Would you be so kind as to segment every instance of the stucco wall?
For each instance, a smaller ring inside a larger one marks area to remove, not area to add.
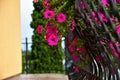
[[[21,46],[20,39],[21,41],[20,36],[20,1],[18,0],[0,0],[0,80],[4,78],[5,78],[21,73],[22,66],[21,61]]]

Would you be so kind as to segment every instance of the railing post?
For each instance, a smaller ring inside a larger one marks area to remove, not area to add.
[[[26,70],[25,68],[26,72],[27,75],[28,71],[28,40],[26,36],[25,41],[26,48],[25,61],[26,61],[25,64]]]

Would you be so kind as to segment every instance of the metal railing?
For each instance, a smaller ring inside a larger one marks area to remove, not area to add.
[[[32,42],[28,42],[28,38],[26,37],[24,40],[24,42],[22,42],[22,46],[25,46],[21,49],[23,49],[22,52],[22,56],[23,60],[22,58],[23,62],[22,61],[23,65],[23,73],[27,73],[26,74],[28,73],[30,69],[29,68],[30,63],[29,62],[29,58],[28,54],[32,53],[31,52],[31,48],[29,51],[28,46],[32,44]]]
[[[110,14],[109,14],[107,9],[102,5],[102,1],[104,0],[75,0],[75,18],[76,28],[74,32],[68,34],[67,38],[66,36],[66,57],[67,62],[66,66],[70,64],[69,68],[68,66],[67,68],[67,72],[69,76],[69,80],[91,80],[120,80],[119,69],[120,71],[120,50],[119,46],[116,46],[115,43],[117,40],[118,42],[120,41],[120,37],[118,33],[116,31],[115,26],[111,20],[110,19]],[[88,64],[84,65],[86,67],[80,67],[82,62],[82,59],[85,59],[84,61],[84,62],[87,61],[85,58],[86,56],[81,58],[82,54],[77,54],[78,58],[79,58],[77,63],[72,58],[68,58],[73,54],[68,48],[69,45],[67,43],[68,43],[68,39],[71,39],[71,44],[76,37],[77,35],[77,38],[82,39],[85,41],[84,47],[85,47],[87,51],[86,54],[89,59]],[[116,4],[116,3],[112,1],[117,1],[115,0],[105,0],[106,2],[108,1],[110,9],[112,10],[111,14],[113,14],[115,18],[119,21],[120,21],[120,13]],[[101,19],[101,17],[98,11],[101,11],[108,22],[107,23]],[[73,66],[77,66],[80,71],[78,72],[76,72],[73,68]],[[113,49],[117,52],[119,56],[117,58],[114,54]],[[98,21],[96,20],[94,15],[91,13],[94,12],[98,20]],[[96,57],[99,57],[100,61],[98,61],[97,62]],[[112,43],[112,50],[110,47],[110,43]],[[69,36],[71,34],[74,36]],[[92,19],[92,22],[89,20]],[[83,9],[83,5],[84,3],[84,7]],[[104,42],[105,44],[101,43]],[[80,3],[82,2],[83,4]],[[98,22],[99,20],[99,24]],[[109,28],[108,26],[109,24]]]
[[[32,48],[31,50],[31,48],[32,42],[30,41],[31,40],[26,37],[22,43],[22,62],[23,68],[22,72],[23,74],[34,73],[34,72],[31,68],[31,66],[30,59],[31,61],[30,57]],[[52,64],[53,68],[49,68],[47,69],[49,74],[49,71],[54,70],[58,71],[58,72],[62,69],[57,68],[54,68],[54,64],[53,66]],[[64,70],[65,70],[64,67],[64,63],[62,64],[63,68],[62,66],[63,70],[63,75],[65,73]],[[45,62],[40,62],[43,63]],[[49,57],[49,56],[48,55],[48,57]],[[39,63],[38,62],[38,64],[39,64]]]

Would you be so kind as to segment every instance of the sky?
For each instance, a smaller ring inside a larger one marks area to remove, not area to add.
[[[30,28],[30,23],[32,20],[32,19],[31,15],[34,8],[33,7],[33,0],[21,0],[20,5],[21,3],[20,7],[21,5],[21,43],[25,42],[25,38],[27,37],[29,42],[31,42],[31,39],[33,32],[32,28]],[[22,45],[22,49],[25,49],[24,45]],[[29,44],[29,50],[30,48],[31,44],[30,46]]]

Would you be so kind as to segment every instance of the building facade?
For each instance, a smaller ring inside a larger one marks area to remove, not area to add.
[[[0,80],[3,79],[16,75],[21,73],[22,69],[21,51],[21,43],[20,39],[21,41],[20,35],[21,37],[20,32],[20,0],[0,0]]]

